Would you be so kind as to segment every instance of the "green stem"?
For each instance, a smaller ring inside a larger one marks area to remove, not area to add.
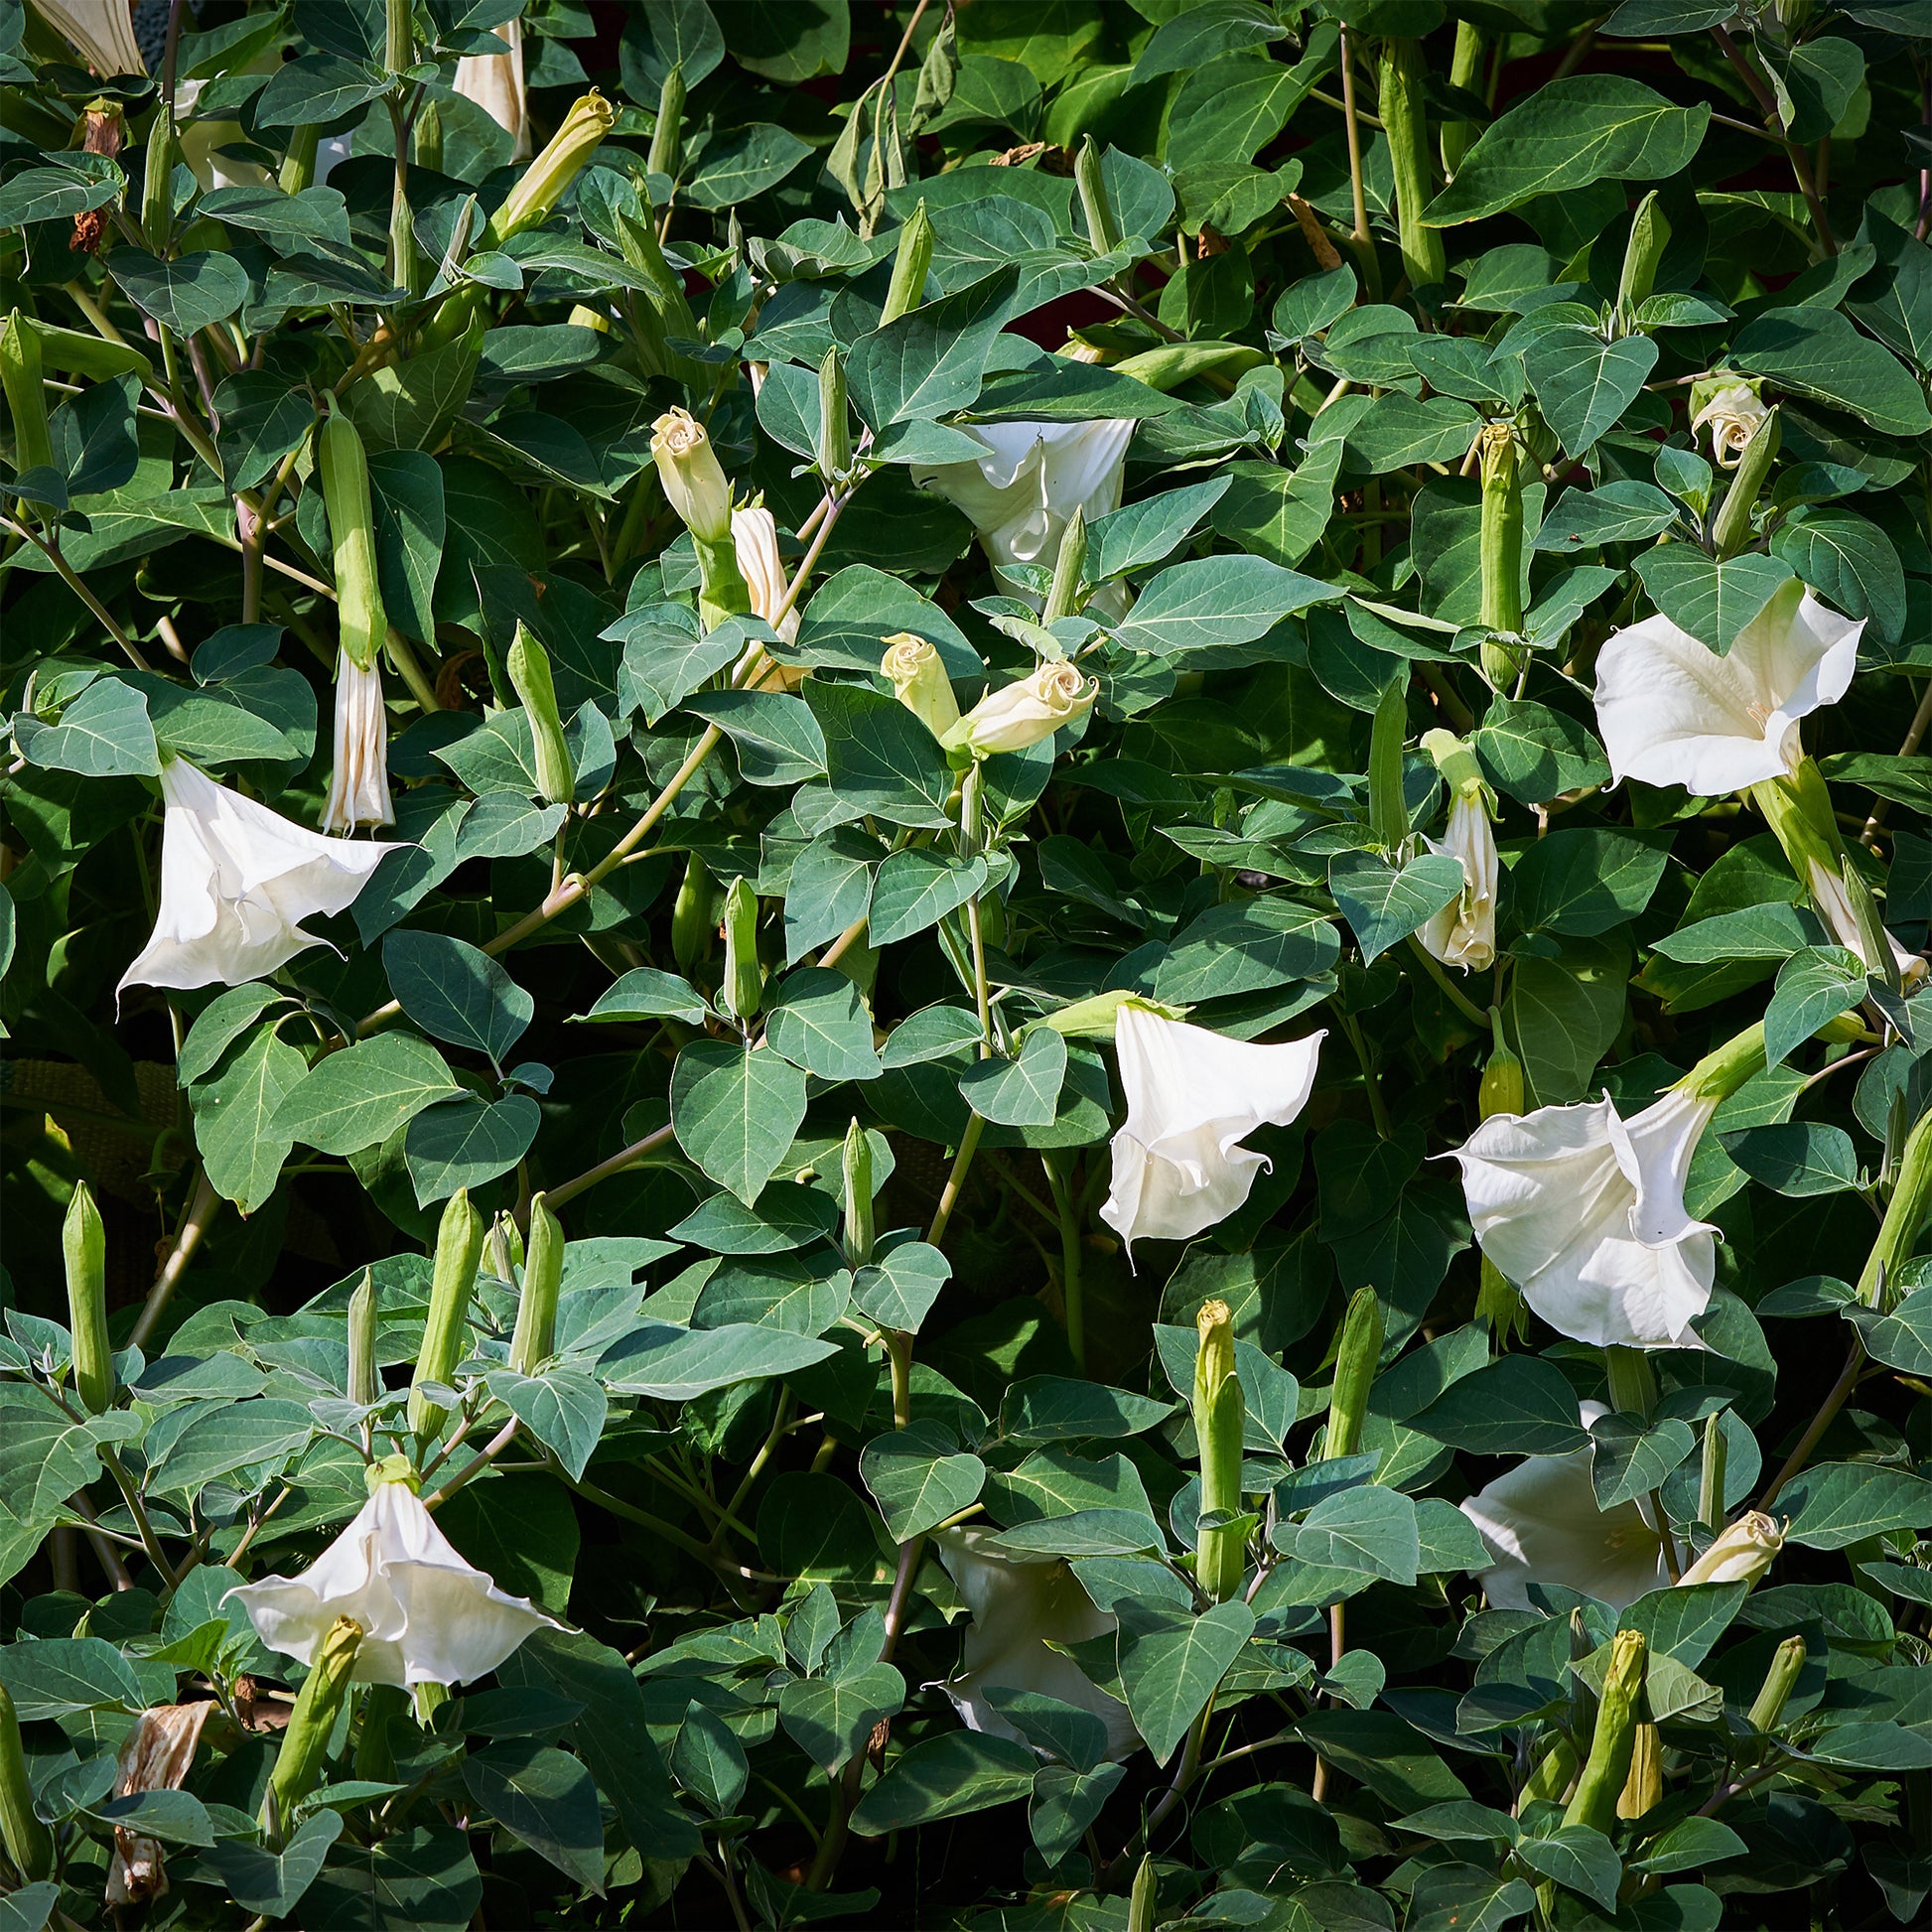
[[[1070,1175],[1062,1177],[1057,1160],[1049,1154],[1042,1162],[1051,1191],[1061,1235],[1062,1289],[1067,1342],[1077,1367],[1085,1375],[1087,1366],[1084,1314],[1081,1229]]]

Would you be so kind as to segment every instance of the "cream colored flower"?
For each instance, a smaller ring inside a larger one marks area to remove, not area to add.
[[[120,983],[189,989],[213,983],[236,985],[265,976],[320,939],[301,928],[304,917],[340,913],[350,905],[383,856],[398,845],[327,837],[303,828],[208,777],[185,759],[172,759],[162,767],[161,786],[165,806],[159,908],[153,935]]]
[[[299,1578],[270,1577],[229,1590],[222,1600],[238,1599],[264,1645],[309,1664],[338,1617],[349,1617],[363,1630],[351,1680],[407,1687],[422,1683],[450,1685],[477,1680],[496,1668],[538,1627],[564,1627],[527,1600],[500,1591],[487,1575],[467,1563],[445,1537],[407,1481],[380,1481],[362,1510]]]
[[[882,639],[888,645],[882,660],[882,672],[893,684],[898,701],[917,716],[935,738],[941,739],[961,720],[957,702],[939,654],[931,642],[903,631]]]
[[[1085,716],[1098,696],[1098,681],[1085,677],[1071,662],[1044,662],[1031,675],[985,697],[948,733],[948,742],[979,757],[1024,750],[1051,736],[1056,730]]]
[[[147,69],[132,27],[130,0],[32,0],[32,10],[69,41],[98,77],[105,79],[126,75],[146,75]]]
[[[782,642],[793,643],[799,631],[799,614],[794,606],[780,621],[775,615],[783,604],[789,583],[778,550],[775,520],[768,508],[755,507],[735,509],[731,512],[731,530],[737,562],[751,594],[754,614],[771,626]]]
[[[1813,900],[1838,943],[1862,959],[1868,971],[1881,971],[1882,961],[1871,957],[1855,910],[1842,879],[1813,857],[1808,864],[1810,890]],[[1931,969],[1923,956],[1910,952],[1888,931],[1884,934],[1902,983],[1908,987],[1925,978]]]
[[[720,544],[733,534],[730,487],[703,426],[681,405],[654,419],[651,453],[668,502],[697,539]]]
[[[1323,1032],[1284,1044],[1258,1046],[1165,1018],[1143,1006],[1123,1004],[1118,1011],[1115,1035],[1127,1117],[1112,1141],[1112,1184],[1100,1216],[1131,1247],[1139,1239],[1182,1240],[1218,1223],[1244,1204],[1267,1158],[1238,1145],[1264,1122],[1287,1126],[1301,1114],[1311,1092]]]
[[[1461,894],[1426,921],[1418,936],[1430,954],[1442,962],[1470,971],[1485,971],[1493,962],[1495,953],[1496,907],[1499,862],[1493,829],[1479,788],[1457,791],[1451,802],[1445,841],[1425,840],[1431,852],[1458,860],[1465,880]]]
[[[481,106],[513,137],[511,161],[525,161],[532,157],[533,145],[526,107],[521,20],[513,20],[488,30],[510,45],[505,55],[464,57],[458,62],[453,83],[455,92]]]
[[[1735,468],[1754,431],[1769,413],[1752,386],[1742,381],[1723,383],[1706,397],[1692,419],[1692,435],[1710,426],[1714,459],[1722,468]]]
[[[1744,1583],[1751,1586],[1764,1576],[1779,1553],[1784,1540],[1783,1529],[1775,1518],[1760,1512],[1749,1512],[1726,1527],[1680,1580],[1682,1585]]]
[[[395,822],[387,776],[387,726],[379,658],[364,671],[345,652],[339,654],[335,694],[334,735],[334,769],[321,823],[324,833],[348,832],[361,825],[387,825]]]
[[[1614,633],[1598,655],[1594,698],[1598,729],[1614,775],[1658,786],[1681,785],[1697,796],[1717,796],[1795,771],[1802,755],[1798,720],[1844,696],[1853,678],[1863,621],[1848,619],[1824,605],[1796,578],[1787,581],[1720,656],[1660,614]]]

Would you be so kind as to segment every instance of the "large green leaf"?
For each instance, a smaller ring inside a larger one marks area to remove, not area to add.
[[[1122,1689],[1136,1726],[1158,1762],[1166,1764],[1212,1696],[1254,1632],[1255,1616],[1244,1602],[1231,1599],[1198,1614],[1128,1603],[1119,1609],[1118,1664]]]
[[[430,1043],[408,1034],[384,1033],[329,1054],[289,1089],[268,1119],[277,1131],[329,1155],[347,1155],[381,1143],[426,1108],[462,1092],[441,1055]]]
[[[755,1201],[779,1165],[803,1121],[806,1104],[806,1075],[774,1051],[759,1051],[718,1040],[695,1040],[679,1053],[671,1089],[672,1118],[679,1144],[704,1173],[749,1205]]]

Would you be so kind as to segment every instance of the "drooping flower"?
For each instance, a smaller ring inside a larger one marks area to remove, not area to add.
[[[776,615],[785,600],[788,582],[778,549],[775,519],[769,510],[760,506],[731,510],[731,531],[737,563],[751,594],[753,613],[772,627],[782,642],[794,642],[799,628],[799,614],[794,606],[780,620]]]
[[[934,1538],[939,1557],[972,1614],[964,1639],[961,1670],[941,1685],[968,1728],[1018,1739],[1022,1734],[988,1698],[988,1691],[1007,1690],[1041,1694],[1092,1713],[1107,1725],[1110,1757],[1125,1757],[1140,1741],[1125,1706],[1093,1684],[1073,1659],[1047,1646],[1075,1644],[1116,1630],[1116,1617],[1096,1607],[1065,1561],[1056,1557],[1009,1558],[987,1547],[997,1539],[996,1531],[969,1527],[943,1531]]]
[[[1613,633],[1597,659],[1595,701],[1598,728],[1613,774],[1658,786],[1681,785],[1696,796],[1717,796],[1795,771],[1802,756],[1798,720],[1842,697],[1853,679],[1863,624],[1824,606],[1798,579],[1790,579],[1737,634],[1722,657],[1660,614]]]
[[[1087,714],[1099,693],[1098,681],[1083,675],[1072,663],[1064,660],[1041,663],[1034,673],[984,697],[946,736],[947,743],[981,757],[1026,750]]]
[[[102,79],[126,75],[146,75],[147,67],[133,28],[130,0],[34,0],[33,10],[69,42],[90,69]]]
[[[448,1686],[473,1681],[497,1668],[535,1629],[564,1627],[524,1598],[507,1594],[457,1553],[406,1480],[379,1480],[364,1507],[311,1566],[296,1579],[273,1576],[229,1590],[223,1600],[238,1599],[263,1644],[308,1665],[338,1618],[348,1617],[362,1628],[352,1674],[353,1681],[407,1688],[424,1682]]]
[[[508,43],[509,51],[504,55],[464,57],[458,62],[454,79],[455,92],[481,106],[514,138],[510,161],[530,160],[534,150],[526,107],[521,20],[512,20],[489,30]]]
[[[172,759],[163,765],[161,785],[165,806],[159,910],[151,939],[119,983],[189,989],[213,983],[238,985],[272,972],[309,946],[325,942],[302,928],[303,918],[345,911],[393,843],[345,840],[313,833],[210,778],[185,759]]]
[[[967,432],[987,447],[980,459],[912,469],[913,483],[947,497],[972,521],[1001,586],[1039,610],[1043,602],[1002,566],[1054,564],[1065,525],[1077,508],[1089,523],[1120,505],[1127,448],[1136,427],[1134,420],[1104,419],[1081,423],[1011,422],[975,425]]]
[[[1183,1240],[1219,1222],[1244,1204],[1267,1158],[1238,1145],[1261,1124],[1289,1125],[1301,1114],[1312,1088],[1323,1031],[1285,1044],[1255,1045],[1165,1018],[1143,1007],[1124,1004],[1117,1015],[1116,1039],[1127,1118],[1112,1140],[1112,1184],[1100,1214],[1130,1248],[1137,1239]]]
[[[335,693],[334,734],[334,769],[321,823],[325,833],[347,832],[361,825],[387,825],[395,822],[387,775],[387,725],[379,660],[362,670],[347,652],[339,653]]]
[[[668,502],[697,539],[718,544],[734,534],[730,487],[703,425],[679,405],[654,420],[651,453]]]
[[[881,671],[892,683],[898,701],[917,716],[935,738],[942,739],[960,720],[957,702],[938,651],[928,640],[901,631],[881,640],[888,646],[882,659]]]
[[[1735,468],[1753,433],[1769,413],[1751,384],[1738,380],[1722,382],[1706,394],[1700,393],[1703,385],[1693,388],[1692,436],[1708,426],[1711,431],[1714,460],[1724,469]]]
[[[1431,852],[1459,861],[1465,882],[1459,896],[1426,921],[1418,936],[1428,951],[1440,961],[1470,971],[1484,971],[1494,962],[1497,889],[1500,868],[1496,844],[1487,809],[1479,789],[1457,791],[1450,805],[1445,840],[1425,840]]]

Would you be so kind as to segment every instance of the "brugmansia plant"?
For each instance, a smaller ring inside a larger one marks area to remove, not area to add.
[[[1915,0],[0,0],[0,1930],[958,1927],[974,1932],[1684,1932],[1923,1923],[1932,1807],[1932,16]]]

